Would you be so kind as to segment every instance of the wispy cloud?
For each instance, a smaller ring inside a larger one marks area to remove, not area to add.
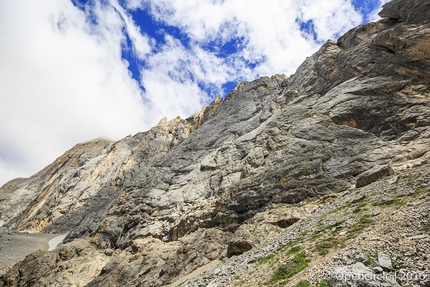
[[[27,176],[39,170],[76,143],[102,136],[115,139],[147,129],[165,115],[169,118],[179,115],[185,117],[199,110],[202,104],[207,104],[216,95],[225,95],[224,84],[234,82],[277,73],[291,74],[304,59],[315,51],[322,42],[329,38],[334,39],[341,33],[361,22],[363,17],[352,4],[351,0],[251,1],[194,0],[180,1],[173,0],[83,1],[57,0],[53,1],[31,0],[5,0],[0,2],[0,32],[2,44],[0,48],[0,184],[18,175]],[[151,16],[152,25],[159,26],[158,36],[151,35],[148,27],[132,15],[140,9]],[[130,59],[135,62],[139,73],[133,75],[128,68]],[[133,59],[125,58],[124,51],[128,51]]]

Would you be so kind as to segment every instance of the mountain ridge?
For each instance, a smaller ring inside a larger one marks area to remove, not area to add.
[[[283,237],[280,249],[298,238],[297,233],[288,239],[289,230],[297,230],[307,220],[312,221],[326,202],[333,207],[346,205],[341,195],[354,201],[354,194],[366,193],[370,198],[376,197],[368,188],[373,184],[388,192],[385,180],[427,165],[430,155],[430,122],[427,117],[430,109],[430,20],[430,4],[417,0],[395,0],[385,4],[380,14],[384,19],[352,29],[335,42],[330,40],[304,62],[291,77],[276,75],[238,84],[224,100],[218,98],[210,105],[187,119],[163,119],[150,130],[113,142],[103,139],[76,145],[43,170],[28,179],[16,179],[0,187],[0,227],[15,230],[68,234],[63,244],[53,251],[32,254],[0,276],[0,286],[56,286],[60,285],[111,286],[160,286],[176,281],[195,270],[218,260],[228,263],[256,254],[262,258],[268,255],[258,253],[260,249],[274,250],[266,243]],[[185,286],[222,286],[234,283],[230,266],[227,272],[213,272],[213,280],[196,279]],[[280,284],[289,278],[280,277],[280,281],[263,281],[254,284]],[[343,230],[353,235],[352,227],[359,218],[351,218],[352,223]],[[314,254],[306,241],[300,248],[307,254]],[[347,286],[331,278],[331,286]]]

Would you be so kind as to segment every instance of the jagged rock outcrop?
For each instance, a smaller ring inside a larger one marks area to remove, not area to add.
[[[62,233],[68,233],[65,244],[56,251],[31,255],[0,278],[0,286],[41,286],[52,286],[76,284],[91,286],[159,286],[171,282],[215,260],[243,253],[289,226],[310,215],[315,206],[304,200],[322,197],[325,202],[333,201],[338,193],[354,190],[405,169],[428,163],[430,155],[430,23],[430,3],[417,0],[395,0],[385,5],[379,22],[362,25],[349,31],[336,42],[328,41],[301,65],[291,77],[277,75],[239,84],[224,100],[218,99],[199,113],[187,119],[163,120],[151,130],[113,142],[101,139],[75,146],[45,169],[28,179],[13,180],[0,188],[0,226],[12,229]],[[96,260],[101,273],[85,273],[85,263],[71,258],[82,258],[80,251],[68,259],[60,255],[63,249],[72,248],[79,243],[86,252],[102,252],[88,260]],[[64,270],[88,274],[78,278],[58,275],[58,265],[44,265],[38,269],[37,258],[60,258],[68,263]]]

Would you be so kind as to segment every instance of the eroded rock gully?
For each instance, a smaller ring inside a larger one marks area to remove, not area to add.
[[[317,284],[325,279],[332,286],[346,286],[344,282],[320,275],[332,268],[354,268],[368,272],[379,272],[377,260],[363,251],[367,248],[356,241],[368,233],[392,243],[382,247],[375,246],[375,252],[396,252],[402,249],[398,240],[380,233],[383,220],[394,220],[403,225],[406,217],[386,215],[370,219],[386,205],[390,208],[401,202],[406,216],[419,207],[422,214],[428,214],[428,162],[430,155],[430,5],[427,1],[395,0],[384,5],[379,22],[362,25],[349,31],[336,42],[328,41],[302,64],[293,76],[277,75],[239,84],[224,100],[218,98],[199,113],[187,119],[163,119],[153,129],[113,142],[101,139],[75,146],[43,170],[28,179],[14,179],[0,188],[0,228],[68,234],[65,243],[54,251],[33,253],[23,261],[2,272],[0,286],[148,286],[177,285],[185,275],[218,260],[224,261],[203,275],[186,282],[183,286],[271,285],[293,286],[301,278]],[[319,252],[317,243],[327,237],[313,239],[306,234],[318,233],[317,222],[330,212],[337,215],[333,238],[337,252],[367,256],[376,269],[363,269],[357,260],[337,260],[331,249]],[[290,278],[274,281],[275,267],[289,259],[280,251],[302,235],[300,246],[309,258],[309,267]],[[428,217],[423,215],[420,225],[406,232],[428,252]],[[391,195],[388,180],[408,174],[419,174],[418,179],[405,180],[403,190]],[[263,269],[257,261],[271,253],[280,260]],[[413,272],[408,260],[396,255],[401,268]],[[349,204],[360,205],[365,198],[375,198],[356,212]],[[428,272],[428,257],[420,256],[421,271]],[[361,286],[387,286],[394,283],[380,281],[374,285],[364,281]],[[258,277],[247,275],[246,270],[255,275],[259,268],[267,273]],[[384,202],[377,192],[389,194]],[[422,279],[417,286],[429,286]],[[416,191],[421,197],[409,196]]]

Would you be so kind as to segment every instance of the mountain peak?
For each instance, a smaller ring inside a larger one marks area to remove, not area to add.
[[[0,286],[59,286],[74,284],[89,286],[176,286],[188,279],[184,286],[308,286],[312,283],[321,286],[346,286],[349,281],[332,274],[392,274],[399,269],[406,273],[429,272],[428,222],[430,137],[430,42],[429,23],[430,3],[416,0],[395,0],[386,4],[380,14],[385,19],[351,29],[336,42],[328,41],[302,64],[292,76],[276,75],[238,84],[224,100],[218,97],[207,107],[189,118],[162,119],[150,130],[113,142],[101,139],[75,146],[42,171],[28,179],[15,180],[0,188],[0,226],[9,230],[68,234],[62,245],[52,251],[34,253],[7,270],[0,278]],[[368,281],[366,277],[361,286],[379,285],[414,284],[410,279]],[[422,286],[428,283],[424,277],[418,277]]]

